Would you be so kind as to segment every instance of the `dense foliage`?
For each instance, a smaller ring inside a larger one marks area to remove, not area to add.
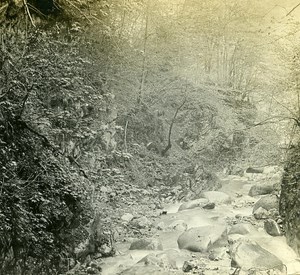
[[[45,272],[50,274],[67,265],[67,258],[74,246],[79,240],[75,240],[74,230],[88,221],[81,222],[82,212],[85,207],[85,217],[90,214],[81,198],[87,195],[82,185],[78,185],[78,172],[70,167],[65,151],[61,149],[61,141],[53,143],[68,130],[62,126],[62,113],[67,116],[63,110],[58,111],[62,104],[62,91],[58,89],[62,84],[58,80],[67,82],[68,76],[56,78],[59,72],[68,74],[74,57],[70,52],[69,61],[57,62],[50,48],[55,46],[49,43],[49,35],[45,42],[45,33],[32,33],[28,38],[23,31],[19,33],[8,33],[2,36],[1,62],[1,82],[2,90],[0,107],[1,121],[0,125],[1,159],[0,169],[1,177],[1,208],[0,213],[1,225],[0,229],[1,235],[1,273],[14,274],[21,272],[31,274],[41,274]],[[62,47],[63,43],[57,41],[56,45]],[[65,118],[63,124],[69,126],[68,122]],[[59,70],[63,64],[64,70]],[[48,51],[44,46],[48,44]]]
[[[19,271],[39,274],[48,273],[53,274],[54,270],[58,270],[60,262],[66,264],[68,254],[74,244],[73,229],[79,227],[82,210],[81,197],[84,193],[83,189],[75,183],[75,176],[66,171],[67,167],[63,162],[53,155],[53,151],[45,147],[39,137],[35,137],[27,130],[14,121],[9,121],[9,128],[4,135],[1,135],[2,150],[1,167],[2,182],[1,189],[1,207],[0,216],[1,224],[0,228],[1,236],[1,273],[10,274],[15,274]]]

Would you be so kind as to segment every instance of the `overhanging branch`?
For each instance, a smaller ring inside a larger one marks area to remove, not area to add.
[[[291,9],[287,14],[286,16],[288,16],[295,10],[300,6],[300,3],[299,3]]]

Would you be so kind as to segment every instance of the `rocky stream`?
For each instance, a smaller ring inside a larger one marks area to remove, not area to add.
[[[242,176],[221,176],[222,187],[217,191],[206,191],[196,200],[166,205],[158,217],[153,223],[157,230],[155,235],[149,238],[129,239],[116,245],[117,251],[116,256],[107,258],[100,262],[92,263],[88,273],[96,274],[92,264],[101,266],[101,274],[106,275],[122,274],[126,275],[155,274],[159,275],[168,274],[203,274],[207,275],[214,274],[249,274],[258,275],[300,274],[300,259],[293,249],[287,245],[284,233],[283,222],[278,210],[281,172],[279,169],[269,167],[264,169],[264,173],[246,173]],[[131,217],[129,216],[126,222],[130,222]]]

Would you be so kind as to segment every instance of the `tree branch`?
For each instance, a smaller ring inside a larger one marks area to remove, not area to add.
[[[295,117],[296,117],[296,114],[290,109],[286,106],[280,102],[273,96],[273,98],[272,96],[273,100],[275,100],[277,104],[278,104],[285,109],[291,114]]]
[[[79,8],[70,1],[66,0],[66,2],[79,12],[82,16],[86,18],[89,23],[92,23],[90,19],[82,12],[80,8]]]
[[[260,126],[262,126],[268,124],[277,123],[286,120],[291,120],[295,121],[297,126],[300,127],[300,119],[295,118],[297,117],[280,116],[272,116],[274,117],[270,117],[263,120],[248,127],[242,130],[248,130],[255,127]]]
[[[34,22],[28,7],[27,0],[23,0],[23,4],[24,4],[25,11],[27,14],[30,20],[32,25],[35,27],[36,27],[36,26]]]
[[[79,170],[83,175],[85,178],[89,179],[86,173],[82,167],[77,161],[75,158],[69,155],[67,155],[61,152],[51,144],[47,137],[41,134],[30,127],[28,125],[25,121],[21,120],[18,121],[18,122],[21,126],[37,136],[42,139],[45,146],[52,149],[54,151],[63,156],[67,157],[71,164],[74,162],[79,169]]]
[[[299,3],[291,9],[287,14],[286,16],[288,16],[296,9],[300,6],[300,3]]]

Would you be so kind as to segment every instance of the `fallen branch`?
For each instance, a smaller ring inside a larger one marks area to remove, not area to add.
[[[24,3],[25,10],[30,20],[32,25],[35,27],[36,27],[35,23],[34,22],[28,7],[27,0],[23,0],[23,5]]]

